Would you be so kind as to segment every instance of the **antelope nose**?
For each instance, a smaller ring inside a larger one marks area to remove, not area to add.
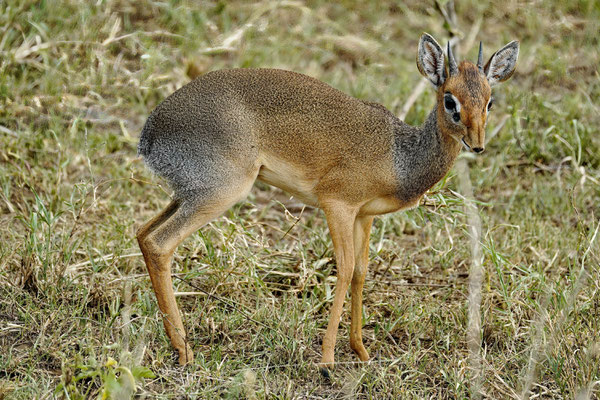
[[[484,150],[484,148],[482,147],[476,147],[472,149],[475,153],[482,153]]]

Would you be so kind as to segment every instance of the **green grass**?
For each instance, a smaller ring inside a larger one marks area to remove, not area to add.
[[[397,114],[420,78],[414,61],[419,34],[426,30],[445,43],[446,32],[433,5],[420,2],[250,2],[7,1],[0,5],[0,398],[92,398],[126,385],[129,370],[140,397],[167,398],[331,399],[336,398],[469,398],[471,381],[466,340],[468,280],[471,256],[468,228],[455,170],[426,197],[426,204],[414,210],[377,218],[371,238],[371,264],[365,288],[364,337],[373,362],[360,365],[348,345],[349,314],[344,313],[336,350],[337,365],[331,382],[323,381],[316,368],[335,283],[333,252],[322,212],[301,205],[278,190],[260,186],[243,202],[184,242],[175,255],[176,292],[196,292],[178,298],[196,357],[192,366],[179,367],[169,344],[135,238],[135,230],[168,203],[170,190],[147,170],[136,155],[137,137],[149,112],[171,92],[205,71],[233,67],[279,67],[309,74],[361,99],[380,102]],[[511,39],[522,41],[516,76],[494,90],[497,99],[487,130],[492,132],[506,113],[508,120],[481,157],[466,156],[482,223],[483,268],[481,353],[483,358],[483,391],[491,398],[519,398],[525,386],[540,398],[598,398],[600,374],[600,258],[600,131],[600,58],[598,43],[600,7],[595,1],[502,2],[485,6],[470,0],[457,2],[458,25],[464,35],[482,18],[476,40],[483,40],[486,57]],[[433,105],[433,90],[428,87],[406,116],[407,123],[420,124]],[[475,59],[474,47],[466,56]]]

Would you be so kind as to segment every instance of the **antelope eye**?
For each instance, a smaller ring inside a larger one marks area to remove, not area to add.
[[[456,108],[456,104],[454,100],[450,97],[445,97],[444,101],[444,105],[447,110],[453,110]]]

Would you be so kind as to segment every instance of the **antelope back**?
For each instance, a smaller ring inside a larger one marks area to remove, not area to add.
[[[167,179],[175,190],[183,196],[188,192],[206,192],[206,188],[218,187],[220,181],[230,176],[239,175],[255,178],[282,188],[309,204],[314,204],[320,192],[336,192],[353,201],[378,187],[388,191],[396,184],[393,168],[392,154],[395,116],[382,106],[354,98],[320,81],[302,74],[273,69],[235,69],[211,72],[189,83],[170,96],[154,110],[143,129],[138,150],[153,170]]]

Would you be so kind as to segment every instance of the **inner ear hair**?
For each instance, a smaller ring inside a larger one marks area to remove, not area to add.
[[[430,35],[424,32],[419,42],[417,57],[417,67],[422,75],[431,81],[431,82],[436,88],[441,86],[445,82],[447,75],[443,50],[434,38]]]
[[[496,52],[491,56],[484,69],[484,72],[488,79],[490,85],[505,81],[511,77],[515,70],[519,52],[519,41],[512,41]]]

